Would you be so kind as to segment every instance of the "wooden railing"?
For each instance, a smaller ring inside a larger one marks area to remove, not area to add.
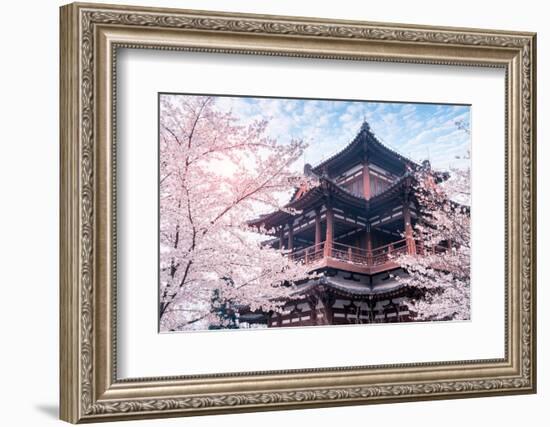
[[[289,255],[293,260],[303,262],[307,264],[315,262],[323,258],[324,256],[324,248],[325,246],[323,241],[322,243],[291,252]]]
[[[329,255],[331,257],[343,261],[355,263],[360,264],[368,264],[369,257],[369,253],[365,250],[361,248],[356,247],[335,242],[333,242],[331,251]]]
[[[403,239],[386,245],[384,245],[376,248],[372,250],[371,261],[371,265],[380,265],[384,264],[389,261],[391,257],[407,253],[407,239]]]
[[[294,251],[289,254],[292,259],[299,262],[303,262],[307,264],[313,263],[327,257],[346,262],[368,266],[380,266],[392,261],[393,258],[399,255],[414,252],[421,255],[426,255],[437,254],[446,252],[448,248],[440,245],[430,246],[424,246],[420,241],[408,242],[406,238],[373,249],[372,251],[357,247],[335,242],[328,249],[324,242]]]

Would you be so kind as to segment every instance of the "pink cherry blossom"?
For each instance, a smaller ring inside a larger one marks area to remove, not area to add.
[[[265,230],[250,229],[246,223],[260,212],[280,207],[281,194],[287,194],[299,178],[289,167],[301,156],[306,145],[301,141],[292,140],[283,144],[266,136],[267,121],[256,121],[244,127],[229,113],[222,113],[215,109],[216,98],[199,96],[162,95],[160,101],[160,291],[159,312],[161,330],[179,330],[212,324],[217,321],[211,307],[214,290],[219,300],[246,307],[252,310],[277,311],[289,296],[294,282],[308,276],[306,267],[292,261],[281,252],[261,243],[266,239]]]
[[[420,212],[419,219],[415,227],[415,239],[421,243],[421,253],[400,256],[397,260],[410,275],[399,280],[414,288],[418,289],[423,297],[413,300],[413,308],[418,314],[419,319],[432,320],[470,320],[470,265],[471,258],[470,225],[470,173],[469,169],[451,169],[449,179],[439,184],[435,184],[431,170],[421,170],[416,173],[416,185],[414,189]],[[441,247],[443,241],[447,249],[445,252],[432,249]]]

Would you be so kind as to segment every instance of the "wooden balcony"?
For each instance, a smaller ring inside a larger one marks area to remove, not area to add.
[[[373,249],[369,251],[363,248],[356,247],[334,242],[328,245],[324,242],[291,252],[289,255],[293,260],[307,264],[310,264],[316,268],[330,267],[360,273],[373,274],[393,269],[399,268],[399,264],[395,262],[395,257],[402,254],[418,254],[425,255],[444,252],[448,249],[442,246],[426,247],[417,241],[403,239]]]

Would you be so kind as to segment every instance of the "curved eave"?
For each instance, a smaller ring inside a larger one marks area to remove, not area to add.
[[[365,209],[367,200],[363,197],[357,196],[336,183],[328,178],[324,178],[322,184],[328,191],[331,195],[335,196],[338,200],[355,207],[359,209]]]
[[[258,227],[263,226],[266,228],[271,228],[286,223],[291,220],[294,216],[286,211],[279,210],[262,216],[254,220],[248,221],[248,225]],[[324,194],[320,187],[316,187],[311,189],[299,198],[288,203],[284,208],[300,210],[319,203],[324,196]]]
[[[320,185],[311,189],[305,193],[299,198],[288,203],[286,206],[288,208],[299,210],[306,208],[321,202],[324,196],[325,195]]]
[[[350,163],[349,158],[357,159],[365,152],[384,157],[387,161],[399,163],[404,168],[408,167],[415,169],[421,165],[381,143],[371,131],[361,130],[351,142],[340,151],[336,153],[316,166],[311,169],[316,173],[321,175],[325,169],[332,169],[341,167]]]
[[[327,195],[330,195],[334,197],[339,201],[346,203],[358,208],[363,209],[365,206],[366,199],[360,196],[355,195],[331,179],[325,176],[318,176],[320,183],[318,186],[312,188],[297,198],[292,199],[285,207],[300,210],[311,206]]]
[[[274,212],[263,215],[258,218],[251,220],[247,221],[247,224],[252,227],[260,227],[265,226],[266,228],[270,228],[277,224],[288,222],[293,216],[287,212],[279,210]]]
[[[327,159],[326,159],[311,169],[317,174],[322,174],[325,168],[330,168],[341,160],[341,158],[349,154],[353,154],[355,151],[362,150],[362,144],[361,131],[358,135],[340,151],[336,153]]]
[[[408,166],[413,169],[415,169],[420,166],[420,165],[411,159],[407,158],[394,150],[388,147],[381,142],[371,133],[369,133],[369,137],[368,144],[370,149],[374,150],[374,152],[387,157],[397,160],[404,165]]]
[[[311,282],[303,286],[294,293],[294,297],[303,297],[318,291],[325,292],[328,290],[340,296],[361,299],[382,299],[391,298],[400,295],[407,289],[406,285],[400,283],[395,285],[394,287],[382,289],[371,288],[367,286],[363,286],[353,285],[347,286],[335,283],[324,277],[323,278],[311,281]]]
[[[288,203],[285,208],[297,210],[302,210],[322,205],[324,200],[327,195],[331,196],[335,202],[340,202],[352,208],[363,211],[366,209],[367,200],[362,197],[356,196],[332,181],[323,177],[320,185],[309,190],[299,198]],[[248,222],[248,226],[259,227],[272,228],[285,223],[294,217],[293,214],[280,210],[259,217]]]
[[[300,210],[311,207],[316,204],[320,204],[327,195],[331,196],[335,200],[344,203],[356,208],[364,209],[366,205],[366,199],[355,195],[333,181],[325,177],[322,176],[320,185],[311,189],[299,198],[287,204],[286,207],[288,208]]]
[[[321,205],[326,195],[330,195],[335,202],[339,202],[361,211],[375,209],[377,205],[383,204],[396,197],[400,197],[404,188],[409,185],[412,179],[411,173],[406,174],[381,193],[368,200],[362,197],[356,196],[337,184],[325,177],[321,178],[321,184],[311,189],[298,199],[290,202],[285,207],[291,209],[302,210]],[[295,216],[287,212],[279,210],[262,216],[247,222],[249,226],[258,227],[272,228],[290,221]]]
[[[404,188],[411,185],[412,175],[409,173],[407,173],[393,184],[382,192],[373,197],[368,200],[367,205],[369,209],[374,209],[378,205],[384,204],[397,196],[401,196]]]

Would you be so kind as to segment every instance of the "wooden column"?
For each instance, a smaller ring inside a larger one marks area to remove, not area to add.
[[[416,246],[414,241],[412,225],[411,220],[410,208],[408,198],[405,198],[403,206],[404,227],[407,250],[407,254],[416,254]]]
[[[321,216],[320,209],[316,209],[315,214],[315,250],[318,250],[318,246],[321,242],[321,229],[322,231],[321,224]]]
[[[288,248],[291,252],[293,249],[293,220],[290,220],[288,224],[289,228],[288,235]]]
[[[317,300],[315,296],[310,296],[308,300],[308,303],[310,307],[310,312],[309,312],[311,324],[313,325],[317,325],[317,312],[316,310]]]
[[[365,236],[366,240],[366,244],[365,247],[367,254],[367,265],[371,265],[372,263],[372,239],[371,228],[370,224],[367,224]]]
[[[284,249],[284,228],[282,225],[279,230],[279,249],[282,250]]]
[[[324,256],[329,258],[332,254],[333,234],[333,226],[334,220],[333,215],[333,211],[330,203],[327,203],[326,210],[326,234],[324,250]]]
[[[365,199],[369,199],[371,195],[370,174],[370,168],[369,168],[367,160],[365,158],[363,165],[363,173],[362,171],[363,179],[363,191]]]
[[[333,299],[332,295],[327,295],[324,300],[323,302],[324,308],[324,315],[326,323],[326,324],[330,325],[334,324],[333,310],[332,306],[334,302],[334,297]]]

